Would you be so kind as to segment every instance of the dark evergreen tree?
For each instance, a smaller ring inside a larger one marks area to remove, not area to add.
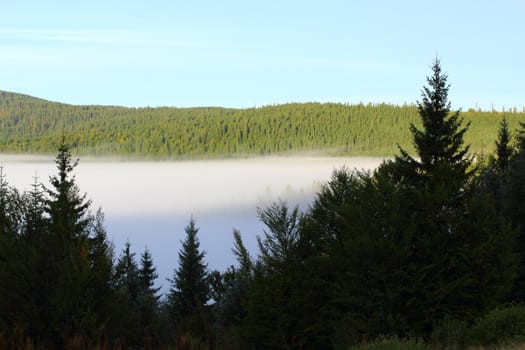
[[[494,164],[494,168],[500,173],[504,172],[508,167],[509,161],[513,153],[513,149],[510,144],[511,140],[511,133],[509,129],[507,119],[504,117],[501,121],[498,134],[498,138],[496,141],[496,157],[492,161]]]
[[[198,229],[195,225],[195,220],[192,218],[185,229],[186,237],[182,243],[182,248],[179,252],[178,257],[178,268],[175,272],[174,277],[171,281],[171,287],[168,296],[168,307],[172,321],[177,329],[178,335],[187,334],[191,334],[202,339],[207,339],[209,332],[206,317],[206,305],[209,299],[210,292],[207,275],[208,277],[207,267],[204,261],[205,252],[200,250],[200,244],[197,235]]]
[[[510,158],[507,170],[500,176],[499,181],[498,194],[502,194],[498,198],[501,204],[502,212],[506,216],[513,226],[518,232],[518,240],[515,249],[519,257],[519,266],[515,285],[513,290],[512,301],[521,302],[525,301],[525,201],[523,200],[525,197],[525,123],[520,123],[520,127],[517,131],[516,137],[517,148],[514,153]]]
[[[293,255],[294,250],[299,240],[299,225],[300,217],[297,205],[290,213],[288,206],[283,202],[275,203],[264,209],[259,209],[258,214],[260,220],[268,227],[268,231],[264,230],[264,238],[258,236],[257,240],[261,256],[260,261],[264,264],[267,269],[277,268],[282,263],[290,259]]]
[[[213,307],[216,320],[219,346],[226,348],[238,349],[242,348],[240,340],[241,336],[240,328],[246,316],[245,302],[246,298],[252,287],[254,274],[254,263],[242,240],[241,233],[237,230],[233,230],[234,244],[232,251],[237,260],[238,266],[231,266],[223,273],[214,270],[209,276],[211,289],[211,296],[215,303]]]
[[[19,288],[23,287],[23,270],[21,264],[21,252],[18,240],[18,234],[20,233],[22,222],[22,214],[20,209],[22,204],[17,190],[9,186],[3,170],[3,166],[0,166],[0,280],[3,281],[0,285],[0,330],[11,330],[15,323],[21,321],[19,312],[23,309],[24,301],[19,292]]]
[[[115,313],[113,314],[112,325],[114,336],[125,340],[126,346],[137,347],[142,345],[144,335],[141,326],[139,303],[140,282],[139,279],[139,268],[135,258],[136,254],[131,251],[131,243],[127,241],[116,263],[114,280],[117,298]]]
[[[150,335],[156,331],[153,324],[158,310],[160,297],[158,294],[160,287],[155,287],[155,280],[157,279],[158,275],[156,271],[151,254],[147,247],[141,255],[140,266],[138,271],[139,291],[139,299],[138,301],[142,328],[146,334]]]
[[[308,349],[328,349],[334,346],[331,340],[332,316],[329,307],[330,288],[326,282],[334,275],[327,269],[326,253],[315,248],[310,239],[313,235],[305,234],[305,219],[296,207],[290,210],[285,202],[281,202],[259,211],[259,217],[266,226],[263,236],[258,238],[260,253],[253,268],[254,272],[243,304],[246,315],[242,320],[240,332],[242,336],[244,348],[273,349],[277,348]]]
[[[498,135],[495,143],[496,149],[494,154],[489,156],[487,164],[480,168],[479,185],[480,192],[488,193],[492,195],[497,209],[508,217],[508,213],[505,213],[505,209],[507,200],[504,192],[505,192],[508,186],[509,176],[508,168],[515,152],[513,148],[510,144],[511,140],[511,133],[508,127],[507,119],[504,117],[500,123]]]
[[[409,126],[413,137],[413,142],[418,158],[414,158],[400,146],[400,155],[396,156],[397,169],[404,169],[399,176],[404,176],[413,186],[432,186],[441,183],[453,184],[457,186],[449,188],[450,192],[460,194],[462,186],[466,184],[473,173],[468,170],[472,163],[472,159],[468,154],[469,146],[463,147],[465,133],[468,129],[470,123],[463,127],[463,119],[458,111],[451,113],[451,104],[448,100],[448,94],[449,86],[446,75],[442,73],[439,60],[436,58],[432,66],[432,75],[426,79],[429,85],[422,89],[422,101],[417,104],[419,114],[423,129],[418,129],[413,123]],[[453,182],[447,181],[453,178],[458,180]]]
[[[136,305],[138,302],[140,286],[139,275],[139,269],[135,257],[135,253],[131,251],[131,244],[128,240],[117,262],[115,269],[115,279],[116,285],[120,292],[127,296],[129,303]]]
[[[113,306],[116,300],[115,291],[113,281],[114,274],[113,263],[114,252],[112,244],[108,240],[106,230],[104,224],[104,215],[100,207],[96,213],[91,225],[91,233],[89,239],[89,251],[88,255],[89,267],[89,278],[88,287],[86,292],[92,309],[93,315],[89,329],[96,329],[97,333],[88,335],[93,339],[97,337],[107,336],[109,331],[108,326],[113,313],[115,311]]]
[[[9,237],[13,238],[20,233],[21,227],[22,217],[21,202],[19,192],[14,188],[10,187],[6,179],[6,175],[2,165],[0,165],[0,237]]]
[[[430,86],[423,89],[423,101],[417,105],[424,127],[420,130],[411,124],[417,158],[400,148],[401,155],[381,165],[371,177],[363,176],[354,184],[352,196],[347,196],[350,202],[341,209],[344,242],[336,242],[330,253],[344,266],[343,274],[338,278],[334,289],[339,290],[339,309],[348,309],[345,332],[359,336],[376,336],[380,334],[415,335],[428,336],[436,324],[445,318],[472,319],[508,296],[513,279],[516,260],[512,250],[515,234],[496,211],[490,197],[478,194],[468,147],[463,147],[463,136],[466,131],[458,112],[450,113],[447,78],[442,72],[437,58],[432,67],[433,75],[427,79]]]
[[[29,192],[25,193],[23,200],[25,204],[24,211],[24,222],[23,233],[28,243],[34,240],[42,239],[42,234],[44,236],[48,221],[45,215],[45,204],[44,189],[37,176],[35,176],[32,188]]]
[[[520,125],[520,129],[518,130],[517,139],[517,144],[518,154],[517,156],[524,158],[525,158],[525,122],[520,122],[519,125]]]
[[[46,306],[48,302],[47,297],[48,291],[45,290],[48,286],[46,265],[47,267],[48,259],[45,246],[49,241],[48,219],[45,215],[45,204],[44,189],[35,175],[31,190],[23,194],[23,208],[24,216],[21,234],[19,241],[21,248],[22,256],[19,265],[23,266],[24,270],[21,275],[25,276],[23,286],[17,290],[24,290],[25,305],[24,310],[20,312],[23,316],[24,322],[26,329],[27,335],[34,339],[41,337],[45,334],[46,326],[49,317]]]
[[[46,190],[48,198],[46,202],[46,210],[49,220],[48,228],[49,232],[49,240],[46,244],[45,253],[47,257],[46,276],[49,281],[49,308],[48,312],[50,320],[49,325],[52,339],[56,347],[61,347],[67,339],[77,335],[82,335],[93,316],[86,293],[89,281],[89,231],[90,217],[87,212],[91,202],[86,199],[86,195],[80,195],[72,172],[78,163],[78,161],[73,162],[69,146],[63,143],[60,147],[56,159],[58,174],[50,177],[51,188]]]
[[[49,197],[46,210],[50,219],[50,231],[57,235],[61,236],[60,240],[63,246],[69,242],[76,242],[76,239],[85,239],[88,234],[88,228],[90,221],[88,211],[91,201],[86,199],[86,194],[80,195],[79,190],[76,184],[74,175],[72,175],[73,170],[78,164],[78,160],[74,161],[72,159],[70,148],[67,144],[62,144],[59,149],[56,159],[58,174],[49,178],[53,189],[48,189],[47,193]]]

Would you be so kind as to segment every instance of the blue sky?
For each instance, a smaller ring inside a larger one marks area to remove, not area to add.
[[[81,2],[69,1],[17,1],[4,2],[1,7],[0,36],[0,89],[18,92],[67,103],[137,106],[206,106],[249,107],[280,103],[312,101],[354,103],[364,102],[413,103],[418,100],[432,61],[437,53],[452,85],[449,96],[455,108],[525,108],[525,1],[446,0],[438,1],[321,0],[209,1],[143,1],[93,0]]]

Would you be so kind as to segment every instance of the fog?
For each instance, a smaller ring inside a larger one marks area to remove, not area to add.
[[[275,201],[284,200],[291,206],[298,205],[304,210],[313,199],[321,184],[328,180],[334,169],[346,166],[351,169],[374,169],[382,160],[378,158],[282,157],[268,157],[233,160],[161,162],[116,161],[107,159],[82,158],[74,172],[80,191],[93,201],[91,209],[94,213],[100,206],[104,212],[108,236],[114,244],[117,257],[128,239],[139,260],[141,252],[147,247],[151,251],[159,276],[158,284],[163,286],[162,291],[168,290],[169,283],[165,278],[171,278],[176,267],[185,227],[192,216],[196,220],[202,249],[206,250],[206,260],[210,269],[224,270],[235,262],[231,249],[233,242],[232,229],[239,229],[245,243],[252,254],[257,254],[256,236],[262,234],[264,228],[257,218],[257,208],[266,206]],[[9,184],[21,190],[30,189],[35,176],[48,187],[50,176],[57,172],[53,157],[0,155],[4,173]]]

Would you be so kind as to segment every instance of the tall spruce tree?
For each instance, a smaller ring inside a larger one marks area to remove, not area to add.
[[[175,272],[174,277],[171,281],[171,287],[168,296],[168,306],[171,318],[178,330],[179,334],[188,333],[193,333],[200,337],[206,337],[205,312],[205,306],[209,299],[210,291],[207,276],[208,276],[207,267],[204,261],[205,252],[200,250],[200,244],[197,236],[198,230],[195,224],[195,220],[192,217],[185,229],[186,237],[182,244],[182,248],[179,252],[178,257],[178,268]]]
[[[45,205],[44,190],[42,185],[39,181],[39,178],[35,175],[33,184],[31,185],[32,189],[24,194],[24,201],[25,205],[24,210],[24,216],[23,233],[27,241],[30,242],[34,240],[42,239],[44,232],[47,227],[47,220],[45,217]]]
[[[395,160],[384,162],[371,177],[363,176],[352,185],[352,196],[347,196],[349,203],[340,210],[344,241],[342,245],[335,243],[330,253],[345,267],[341,275],[333,289],[340,291],[340,309],[347,309],[345,333],[360,336],[376,336],[380,334],[415,335],[428,336],[439,322],[446,318],[472,319],[508,296],[515,271],[514,233],[495,209],[490,198],[476,191],[471,158],[468,154],[468,147],[463,147],[463,138],[468,126],[463,127],[459,112],[450,112],[447,78],[441,71],[440,62],[436,59],[432,67],[432,75],[427,79],[429,86],[422,89],[422,102],[417,105],[422,121],[422,130],[411,124],[416,156],[412,156],[402,149]]]
[[[106,230],[104,224],[104,214],[99,207],[91,224],[91,231],[89,239],[89,252],[88,256],[89,266],[89,281],[86,293],[93,315],[90,330],[96,330],[103,334],[88,334],[93,338],[107,334],[109,321],[112,315],[114,302],[116,297],[114,289],[113,280],[114,271],[113,266],[113,261],[114,253],[112,244],[108,240]]]
[[[144,251],[141,255],[140,266],[138,271],[139,291],[139,306],[141,322],[141,325],[148,334],[155,331],[152,327],[155,316],[158,310],[160,297],[158,293],[161,287],[155,287],[155,281],[158,277],[151,253],[146,247]]]
[[[117,288],[122,294],[126,296],[130,304],[135,305],[137,304],[139,295],[140,284],[139,279],[139,269],[135,257],[137,254],[131,251],[131,244],[128,240],[117,262],[115,269],[115,279]]]
[[[448,100],[448,92],[450,86],[447,82],[447,76],[441,70],[440,60],[436,58],[432,66],[432,75],[426,78],[429,86],[424,86],[422,92],[422,101],[417,103],[418,110],[422,124],[422,130],[413,124],[409,125],[418,158],[413,157],[406,151],[399,146],[400,155],[396,156],[396,162],[408,169],[402,175],[411,177],[413,182],[415,177],[428,184],[428,180],[436,177],[438,181],[447,181],[452,177],[459,180],[455,183],[461,187],[472,173],[466,170],[472,165],[472,158],[468,156],[469,146],[463,147],[464,135],[470,124],[462,127],[463,121],[459,111],[451,112],[451,104]],[[458,191],[459,187],[453,187],[451,191]]]
[[[24,216],[21,234],[19,239],[22,253],[20,264],[25,270],[22,274],[24,277],[24,286],[19,289],[25,291],[24,309],[19,313],[24,314],[27,335],[33,338],[43,337],[44,332],[49,315],[46,312],[46,289],[48,285],[46,270],[47,262],[49,258],[45,246],[49,241],[48,226],[48,218],[45,217],[45,205],[44,188],[35,175],[31,190],[24,193],[22,198],[24,203],[23,210]]]
[[[72,173],[74,169],[78,164],[78,160],[73,161],[70,148],[67,144],[63,143],[59,148],[56,160],[58,175],[54,175],[49,179],[53,189],[47,189],[47,193],[49,197],[46,210],[50,218],[50,231],[61,237],[61,243],[74,242],[78,239],[83,239],[87,237],[90,220],[88,215],[88,211],[91,201],[86,199],[86,194],[80,195],[78,187],[76,183],[75,177]]]
[[[24,305],[24,301],[19,292],[19,288],[23,287],[23,270],[20,269],[22,263],[18,260],[21,256],[18,233],[19,234],[21,227],[21,201],[17,190],[9,186],[2,166],[0,164],[0,279],[3,283],[0,283],[0,332],[11,327],[18,321],[20,322],[18,312]]]
[[[52,337],[56,347],[62,347],[67,339],[83,332],[85,327],[86,318],[91,318],[91,310],[86,293],[89,280],[89,243],[88,239],[89,233],[90,218],[88,211],[91,201],[87,200],[85,194],[80,196],[79,189],[72,173],[79,161],[73,161],[69,146],[63,143],[59,148],[56,160],[58,174],[50,177],[51,188],[47,188],[46,212],[49,218],[49,241],[46,245],[46,251],[48,262],[46,267],[49,281],[49,310],[50,320],[49,325]]]
[[[114,280],[116,290],[117,304],[117,314],[113,314],[112,321],[112,326],[116,336],[126,340],[126,346],[138,347],[142,344],[144,335],[141,323],[139,305],[139,293],[140,288],[139,275],[139,268],[136,259],[136,253],[131,251],[131,243],[127,241],[116,263],[114,271],[115,271]]]
[[[509,219],[512,225],[518,232],[518,241],[516,245],[516,250],[520,259],[519,263],[518,274],[513,292],[512,300],[518,302],[525,302],[525,201],[522,199],[525,198],[525,123],[520,122],[520,128],[517,130],[516,137],[517,148],[514,153],[510,158],[507,169],[501,177],[503,183],[501,193],[501,200],[504,215]]]
[[[513,149],[510,144],[512,136],[508,126],[508,121],[504,117],[500,123],[498,137],[496,141],[496,158],[493,160],[495,169],[500,173],[504,172],[508,167],[510,159],[513,153]]]

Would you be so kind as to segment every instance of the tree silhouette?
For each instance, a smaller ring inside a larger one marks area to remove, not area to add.
[[[210,291],[207,276],[208,276],[207,267],[204,261],[205,252],[200,250],[200,244],[197,236],[198,230],[195,224],[195,220],[192,217],[185,229],[186,237],[182,243],[182,248],[179,252],[178,257],[178,269],[175,270],[174,277],[171,281],[171,287],[168,296],[168,307],[172,321],[178,329],[179,334],[192,333],[200,337],[205,337],[206,332],[205,311],[206,304],[209,299]]]

